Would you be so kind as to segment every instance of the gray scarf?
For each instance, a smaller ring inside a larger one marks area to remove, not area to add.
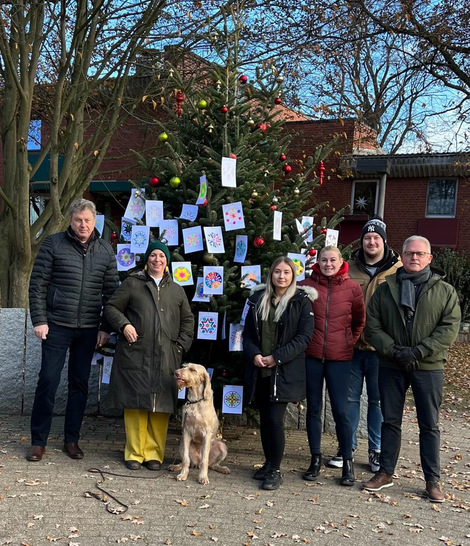
[[[400,303],[409,313],[414,314],[417,297],[419,294],[422,284],[428,281],[432,277],[432,272],[428,264],[424,269],[417,273],[407,273],[402,267],[397,274],[397,278],[400,288]]]

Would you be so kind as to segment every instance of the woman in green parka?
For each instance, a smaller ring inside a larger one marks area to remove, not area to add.
[[[152,241],[145,254],[145,268],[129,275],[109,300],[104,312],[106,319],[115,331],[119,333],[110,380],[109,394],[111,407],[124,408],[124,418],[126,441],[124,458],[126,467],[137,471],[143,463],[149,470],[160,470],[164,455],[169,417],[176,409],[177,389],[174,372],[181,365],[183,353],[189,350],[194,336],[194,318],[184,290],[173,281],[168,271],[170,256],[168,248],[161,241]]]

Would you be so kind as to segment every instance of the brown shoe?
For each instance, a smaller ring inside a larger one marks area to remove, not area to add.
[[[74,442],[70,442],[68,443],[64,443],[64,446],[63,451],[67,453],[70,458],[75,459],[83,459],[84,455],[83,451],[79,447],[78,443]]]
[[[363,484],[363,489],[368,491],[375,492],[382,490],[384,488],[393,486],[392,474],[391,476],[382,471],[377,472],[371,479]]]
[[[45,446],[32,445],[28,450],[26,456],[27,461],[36,462],[41,461],[42,458],[45,452]]]
[[[425,493],[428,498],[430,502],[437,503],[441,503],[445,501],[445,497],[442,491],[442,487],[440,482],[434,481],[426,481],[426,489]]]

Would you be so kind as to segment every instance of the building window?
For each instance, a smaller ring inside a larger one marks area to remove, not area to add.
[[[426,212],[426,217],[455,217],[457,194],[457,179],[429,179],[428,186]]]
[[[353,181],[351,200],[351,214],[362,214],[370,216],[376,215],[378,194],[378,181]]]

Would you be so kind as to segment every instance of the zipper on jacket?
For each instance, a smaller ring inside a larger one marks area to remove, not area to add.
[[[331,291],[331,278],[328,278],[328,283],[327,296],[325,312],[325,322],[324,341],[322,353],[322,363],[325,362],[325,358],[327,342],[328,322],[329,314],[329,310]]]
[[[82,271],[81,288],[79,300],[79,302],[77,314],[77,327],[80,328],[81,326],[81,310],[83,299],[85,280],[85,262],[87,254],[87,253],[86,249],[83,253]]]
[[[152,398],[152,412],[156,413],[156,395],[155,392],[152,396],[153,400]]]

